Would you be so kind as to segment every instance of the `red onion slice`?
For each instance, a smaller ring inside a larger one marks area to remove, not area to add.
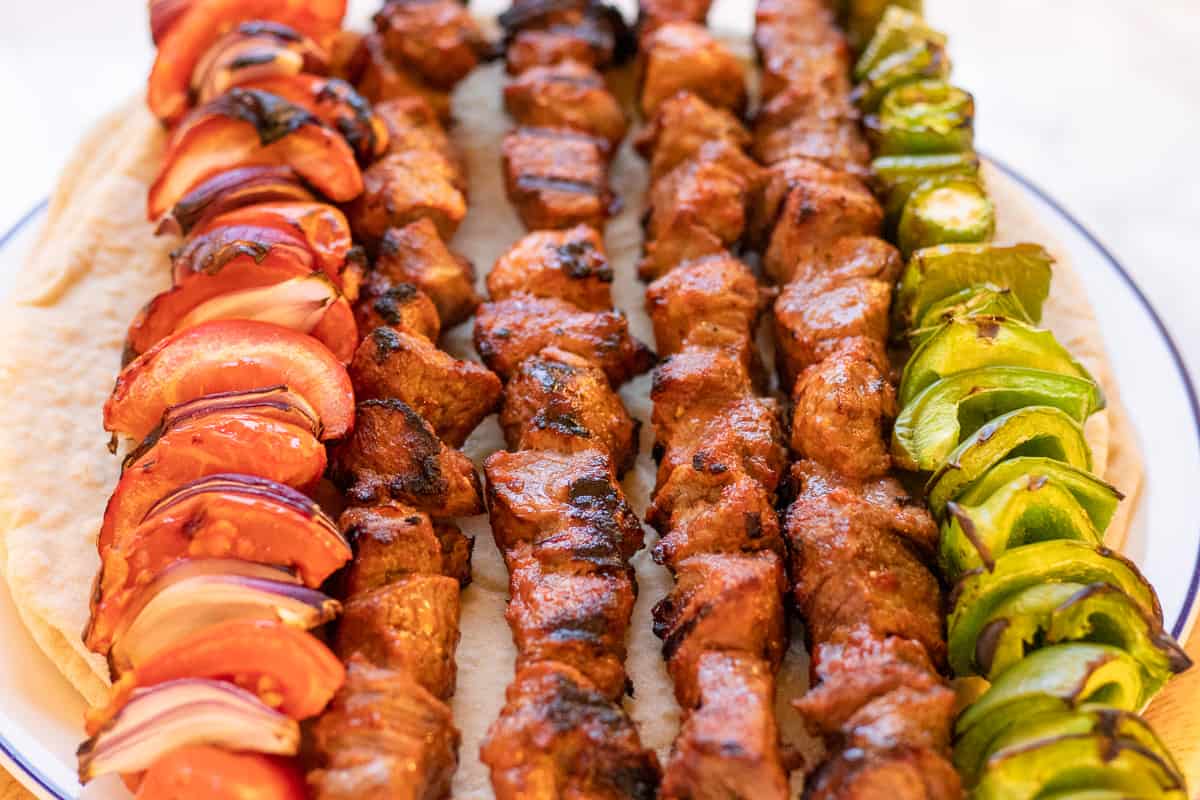
[[[127,704],[94,736],[83,743],[77,751],[79,778],[84,783],[103,774],[136,772],[149,768],[163,753],[188,745],[205,744],[239,750],[281,755],[296,754],[301,735],[297,722],[267,706],[253,694],[226,682],[206,679],[182,679],[135,691]]]
[[[138,602],[129,608],[114,632],[115,643],[109,655],[110,665],[118,674],[135,668],[156,653],[200,629],[234,619],[278,620],[284,624],[302,629],[310,629],[333,619],[340,610],[340,604],[322,593],[305,587],[288,570],[234,559],[204,559],[183,561],[167,569],[140,593]]]
[[[252,80],[279,75],[294,75],[302,72],[319,75],[328,72],[329,56],[320,45],[287,26],[267,21],[245,22],[220,38],[209,48],[193,70],[191,82],[191,92],[197,104],[203,104],[223,94],[229,89]]]
[[[280,201],[314,201],[314,195],[306,188],[298,175],[288,166],[257,165],[224,170],[206,179],[188,192],[159,223],[156,233],[184,235],[222,213],[257,203]]]
[[[317,272],[308,276],[291,279],[277,284],[229,292],[210,299],[196,306],[175,325],[175,332],[215,319],[248,319],[274,323],[304,333],[310,332],[321,319],[327,309],[339,296],[338,290],[324,273]]]

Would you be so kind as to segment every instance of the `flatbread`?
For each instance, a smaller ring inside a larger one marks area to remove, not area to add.
[[[169,283],[168,253],[178,240],[155,236],[143,213],[146,192],[158,161],[163,135],[138,98],[106,119],[86,138],[62,176],[43,229],[1,318],[0,395],[8,416],[0,441],[0,562],[21,615],[40,646],[91,704],[103,701],[107,676],[104,661],[84,648],[79,637],[87,618],[90,588],[99,564],[94,543],[104,505],[118,475],[118,461],[108,453],[99,413],[117,372],[126,326],[140,306]],[[451,704],[464,737],[454,793],[459,798],[491,797],[486,771],[478,758],[478,744],[501,707],[516,655],[504,616],[508,578],[484,516],[464,521],[463,530],[476,538],[473,584],[463,594],[458,690]],[[1104,385],[1110,410],[1089,432],[1107,477],[1130,496],[1114,531],[1126,524],[1142,477],[1137,445],[1120,405],[1097,323],[1088,306],[1081,281],[1021,198],[996,181],[1000,239],[1040,241],[1060,258],[1045,320]],[[499,147],[509,123],[501,107],[501,64],[478,69],[455,93],[455,136],[470,161],[471,210],[454,243],[483,272],[525,232],[504,194]],[[652,562],[647,549],[634,558],[640,590],[630,633],[628,667],[636,693],[627,703],[644,741],[665,756],[679,725],[679,712],[651,625],[650,608],[671,586],[667,571]],[[634,334],[652,342],[652,329],[643,309],[643,287],[634,274],[642,242],[640,219],[647,180],[645,165],[626,142],[614,164],[613,183],[627,206],[607,226],[606,238],[615,273],[614,302],[628,314]],[[643,421],[641,455],[623,484],[636,512],[644,513],[654,481],[648,375],[626,385],[620,392],[632,414]],[[787,739],[807,749],[798,717],[786,701],[805,689],[807,661],[798,635],[779,678],[779,717]],[[463,448],[477,463],[504,444],[494,417],[478,429]],[[475,358],[468,324],[448,333],[444,345],[457,356]],[[629,73],[617,77],[624,97],[632,96]]]

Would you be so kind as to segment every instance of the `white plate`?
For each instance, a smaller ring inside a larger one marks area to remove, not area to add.
[[[1139,435],[1146,466],[1146,488],[1125,550],[1140,565],[1159,593],[1168,629],[1182,639],[1196,615],[1200,565],[1200,505],[1194,501],[1195,487],[1200,486],[1200,403],[1173,340],[1130,274],[1088,231],[1033,183],[993,160],[1008,181],[1041,213],[1042,220],[1069,254],[1083,279],[1104,331],[1123,399]],[[0,762],[31,791],[43,798],[79,797],[82,790],[75,778],[74,750],[82,737],[83,702],[36,646],[19,621],[6,585],[0,592]],[[33,209],[14,229],[0,237],[0,287],[7,286],[22,262],[44,213],[45,203]],[[125,797],[119,782],[112,778],[91,784],[83,795],[89,798]]]

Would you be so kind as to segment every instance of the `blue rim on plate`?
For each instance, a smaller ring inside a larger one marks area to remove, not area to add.
[[[1167,347],[1187,393],[1198,444],[1200,446],[1200,399],[1179,349],[1163,320],[1132,276],[1111,251],[1084,225],[1044,190],[1009,165],[985,153],[986,160],[1049,206],[1094,247],[1130,290],[1147,313]],[[0,731],[0,752],[33,782],[51,796],[61,800],[72,800],[73,795],[58,787],[20,753]],[[1180,637],[1190,617],[1200,589],[1200,542],[1198,542],[1196,558],[1180,615],[1170,629],[1175,639]],[[4,247],[45,209],[50,201],[46,198],[40,201],[9,229],[0,236],[0,248]]]

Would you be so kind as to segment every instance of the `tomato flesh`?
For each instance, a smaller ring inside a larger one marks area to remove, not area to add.
[[[136,796],[136,800],[304,800],[306,792],[304,779],[294,760],[248,752],[233,752],[212,746],[194,745],[172,750],[161,757],[143,774]]]
[[[104,653],[111,647],[113,633],[138,592],[172,564],[183,559],[232,558],[294,569],[304,584],[314,589],[351,558],[350,548],[329,521],[313,511],[306,512],[279,498],[234,487],[215,487],[213,491],[195,493],[153,514],[131,531],[122,532],[102,557],[102,569],[85,642],[94,651]]]
[[[345,671],[341,661],[319,640],[311,634],[275,620],[233,619],[200,629],[154,656],[114,684],[108,705],[87,715],[88,733],[93,734],[122,708],[135,690],[179,679],[198,678],[228,681],[258,695],[269,706],[295,719],[305,719],[320,713],[344,681]]]
[[[322,439],[339,439],[351,429],[354,416],[354,394],[346,369],[329,349],[314,338],[278,325],[250,320],[211,320],[164,338],[122,370],[104,409],[105,430],[140,440],[152,431],[168,407],[210,394],[282,385],[304,398],[317,414],[323,426]]]
[[[166,122],[176,122],[188,109],[188,91],[195,68],[207,50],[223,35],[240,23],[257,20],[281,23],[318,41],[339,30],[346,8],[346,0],[196,0],[168,26],[160,26],[161,31],[156,59],[148,81],[147,102],[154,114]]]
[[[158,220],[193,189],[217,174],[230,169],[254,166],[289,166],[322,194],[335,202],[345,202],[361,194],[363,187],[362,176],[352,150],[339,133],[321,124],[314,118],[271,143],[264,145],[255,124],[208,108],[223,99],[219,98],[214,104],[196,109],[176,130],[171,138],[158,175],[147,195],[147,214],[150,221]]]
[[[341,287],[341,275],[347,256],[353,244],[350,226],[343,213],[331,205],[313,202],[267,202],[247,206],[220,214],[196,230],[195,237],[220,235],[227,238],[230,231],[236,231],[238,236],[254,241],[260,240],[255,230],[285,231],[303,243],[314,259],[317,266]]]

